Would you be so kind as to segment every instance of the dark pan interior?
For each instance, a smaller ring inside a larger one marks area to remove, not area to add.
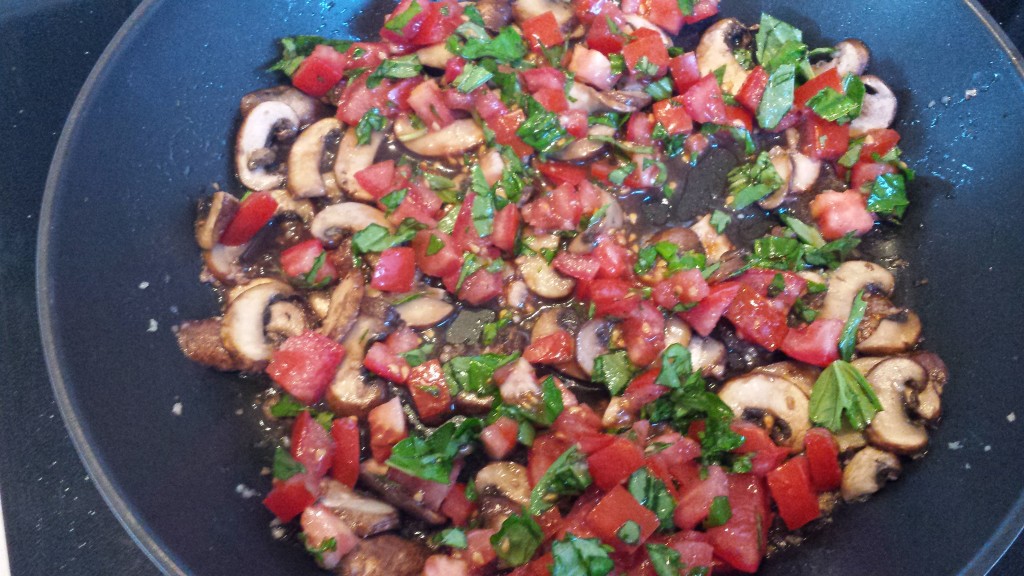
[[[275,38],[297,34],[372,37],[390,3],[280,0],[166,1],[145,2],[105,55],[80,98],[61,142],[48,186],[40,235],[39,281],[42,330],[54,388],[72,436],[99,488],[126,526],[166,572],[205,574],[320,574],[298,545],[274,540],[258,498],[242,498],[239,485],[264,491],[269,481],[259,473],[271,456],[250,403],[259,386],[192,365],[178,353],[170,327],[183,319],[208,316],[217,309],[212,292],[198,283],[199,255],[190,235],[194,202],[216,183],[232,190],[229,153],[240,95],[278,80],[262,70],[276,54]],[[763,9],[804,29],[812,46],[853,36],[865,39],[875,54],[871,70],[898,89],[903,149],[920,176],[911,189],[914,203],[900,238],[883,247],[910,263],[899,272],[902,300],[914,305],[925,321],[926,347],[941,354],[952,370],[943,425],[934,435],[929,457],[907,467],[905,477],[865,504],[842,509],[828,529],[767,563],[763,574],[811,575],[984,573],[1020,530],[1024,464],[1015,451],[1024,444],[1024,391],[1019,374],[1024,317],[1018,294],[1024,278],[1021,203],[1024,102],[1020,72],[998,37],[970,3],[953,1],[762,2],[723,0],[724,12],[752,22]]]

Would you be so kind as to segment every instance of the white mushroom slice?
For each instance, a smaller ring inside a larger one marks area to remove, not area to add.
[[[295,198],[285,189],[276,189],[269,192],[278,204],[275,214],[288,213],[293,213],[299,216],[305,224],[311,223],[314,217],[315,213],[312,203],[308,200]]]
[[[610,321],[603,319],[592,319],[581,327],[576,337],[576,361],[588,376],[592,373],[595,359],[601,355],[607,354],[613,325]]]
[[[575,17],[572,6],[567,2],[563,2],[556,0],[518,0],[512,3],[513,12],[516,22],[520,24],[533,17],[542,15],[551,11],[560,27],[565,28]]]
[[[897,109],[897,100],[895,95],[891,90],[880,78],[870,75],[860,77],[866,88],[866,93],[863,98],[861,112],[859,116],[850,123],[850,137],[858,137],[871,130],[888,128],[894,121]]]
[[[568,251],[577,254],[590,254],[599,242],[611,232],[622,228],[625,224],[625,214],[618,200],[608,192],[601,190],[603,206],[599,211],[604,210],[599,221],[589,224],[587,228],[573,239],[568,246]]]
[[[928,439],[927,433],[923,426],[910,420],[906,410],[905,399],[905,391],[908,387],[919,390],[924,388],[927,382],[927,374],[921,365],[907,358],[890,358],[880,363],[868,374],[867,378],[884,409],[876,414],[871,424],[866,431],[868,440],[874,445],[890,451],[902,454],[915,454],[926,446]]]
[[[917,343],[923,327],[917,314],[908,310],[904,310],[896,314],[882,319],[873,332],[866,338],[856,344],[856,351],[865,354],[888,355],[904,352],[912,348]]]
[[[789,361],[783,361],[755,368],[756,372],[782,377],[790,381],[798,387],[809,397],[816,381],[820,374],[820,369],[806,364]]]
[[[307,302],[313,312],[320,321],[327,317],[329,310],[331,298],[327,292],[322,290],[311,291],[307,296]]]
[[[519,358],[513,365],[506,377],[505,381],[500,384],[499,389],[502,399],[506,404],[519,405],[533,401],[541,395],[541,389],[537,382],[533,366],[523,358]]]
[[[624,14],[623,16],[626,22],[636,30],[643,29],[651,30],[657,32],[660,36],[662,40],[666,45],[671,46],[672,42],[671,38],[658,26],[652,22],[636,14]]]
[[[264,319],[268,308],[275,299],[293,294],[293,289],[286,284],[276,281],[266,281],[253,286],[241,292],[228,306],[222,325],[222,339],[226,348],[235,356],[250,362],[253,366],[257,366],[271,359],[272,348],[265,331]]]
[[[558,151],[555,155],[558,159],[566,161],[577,161],[589,158],[604,150],[606,142],[596,139],[592,139],[592,137],[613,137],[616,131],[613,127],[598,124],[588,128],[588,137],[572,141],[569,145]]]
[[[345,202],[326,207],[318,213],[311,224],[310,229],[313,236],[328,244],[333,245],[339,235],[345,232],[357,233],[374,223],[391,231],[395,229],[383,212],[369,205],[356,202]]]
[[[329,509],[345,522],[359,537],[363,538],[379,533],[395,529],[400,526],[400,517],[397,509],[390,505],[379,500],[358,493],[344,484],[330,478],[326,478],[320,482],[320,493],[319,504]]]
[[[725,72],[721,83],[724,90],[732,95],[738,93],[749,73],[742,67],[734,56],[733,51],[743,36],[750,33],[739,21],[730,18],[722,20],[713,25],[705,31],[696,49],[696,56],[700,73],[702,77],[724,66]]]
[[[792,165],[792,169],[789,181],[789,188],[790,192],[801,193],[808,191],[816,182],[820,174],[821,166],[821,161],[807,156],[797,152],[791,152],[790,154]]]
[[[638,411],[634,404],[630,399],[623,396],[612,396],[602,416],[602,427],[606,430],[623,430],[629,428],[636,419]]]
[[[897,480],[902,470],[899,458],[890,453],[882,451],[872,447],[866,447],[855,454],[843,471],[841,487],[841,495],[845,501],[850,502],[862,499],[878,491],[886,481]]]
[[[854,430],[843,430],[834,435],[838,445],[840,453],[845,453],[862,448],[867,445],[867,440],[862,432]]]
[[[793,164],[789,152],[779,146],[775,146],[769,152],[769,156],[772,164],[782,183],[774,192],[757,202],[762,208],[770,210],[777,208],[783,203],[789,190],[789,184],[793,169]]]
[[[215,244],[212,249],[203,252],[204,263],[212,276],[224,284],[233,285],[245,280],[244,272],[239,262],[239,257],[247,250],[248,244],[237,246],[228,246],[220,244]]]
[[[344,277],[334,289],[331,294],[329,306],[321,324],[320,333],[337,341],[348,333],[359,312],[365,290],[363,276],[361,270],[353,270]]]
[[[678,344],[684,347],[688,347],[693,338],[692,330],[690,329],[689,325],[674,316],[667,319],[665,323],[664,336],[665,349],[674,344]]]
[[[407,136],[416,131],[406,117],[396,120],[394,129],[397,138],[407,149],[416,154],[427,157],[447,157],[460,155],[473,149],[484,142],[484,133],[476,121],[470,118],[456,120],[447,126],[436,131],[427,132],[420,136],[404,140],[403,136]]]
[[[576,284],[575,279],[563,275],[558,272],[540,255],[526,255],[517,257],[516,262],[520,276],[532,292],[544,298],[553,299],[560,299],[568,297],[574,289]]]
[[[483,467],[477,474],[475,478],[475,486],[479,493],[484,494],[491,492],[495,492],[522,506],[529,505],[531,489],[528,471],[520,464],[502,461],[503,462],[493,462]]]
[[[336,186],[346,193],[350,199],[368,202],[375,200],[359,183],[353,175],[373,164],[380,146],[385,138],[381,132],[373,132],[368,143],[364,145],[359,145],[355,127],[348,129],[339,144],[334,165],[334,175]]]
[[[449,317],[454,310],[454,306],[435,294],[425,293],[420,296],[395,306],[395,310],[407,325],[414,328],[424,328],[436,326]]]
[[[860,357],[853,360],[851,364],[866,377],[871,370],[881,362],[885,360],[885,358],[877,357]]]
[[[268,171],[264,166],[251,166],[254,153],[266,150],[273,140],[275,132],[285,125],[297,130],[300,123],[295,111],[288,105],[278,101],[266,101],[254,107],[245,118],[238,132],[235,157],[236,167],[240,181],[249,189],[260,191],[281,187],[285,181],[285,173]]]
[[[734,245],[726,235],[718,233],[714,226],[710,223],[711,215],[707,214],[690,226],[690,230],[696,234],[700,242],[703,247],[709,263],[714,263],[720,261],[723,255],[735,249]]]
[[[418,61],[424,66],[441,70],[445,69],[448,62],[455,57],[446,47],[445,42],[441,42],[421,49],[416,52]]]
[[[725,373],[727,357],[727,350],[723,342],[710,338],[705,338],[695,335],[690,341],[688,346],[691,356],[692,367],[706,377],[712,377],[718,379],[722,378]]]
[[[506,292],[505,296],[507,304],[510,308],[519,309],[523,308],[526,304],[529,298],[530,294],[528,286],[521,280],[514,280],[506,284]]]
[[[849,74],[860,76],[867,69],[870,59],[870,51],[862,41],[855,39],[847,39],[836,44],[834,52],[829,59],[815,63],[813,67],[816,74],[820,74],[830,69],[835,68],[841,78]]]
[[[913,390],[909,391],[907,399],[908,407],[920,417],[928,422],[936,422],[941,415],[941,396],[948,378],[948,371],[945,364],[936,354],[924,351],[913,354],[911,358],[925,369],[928,375],[928,384],[924,389],[919,391]]]
[[[829,276],[828,289],[819,318],[846,320],[849,316],[855,297],[861,290],[872,289],[885,295],[891,294],[896,281],[889,271],[878,265],[867,261],[849,261],[844,263]]]
[[[322,197],[328,195],[328,190],[321,168],[328,139],[340,133],[341,127],[340,121],[335,118],[326,118],[319,121],[302,131],[290,150],[288,160],[288,189],[292,195],[298,198],[307,198]],[[334,178],[331,178],[331,184],[334,184]]]
[[[808,398],[800,388],[787,379],[779,376],[756,372],[727,381],[718,395],[733,411],[737,417],[762,416],[771,417],[771,425],[767,426],[777,444],[788,447],[795,453],[802,450],[804,435],[810,427]]]
[[[275,101],[288,105],[296,114],[302,127],[308,125],[327,112],[325,105],[316,99],[289,85],[282,85],[264,89],[258,90],[242,97],[240,104],[240,111],[243,116],[247,115],[252,109],[264,102]]]
[[[327,391],[326,399],[332,410],[340,416],[354,416],[362,418],[374,407],[385,401],[385,389],[376,382],[367,383],[363,376],[362,367],[369,336],[373,336],[380,322],[378,319],[360,315],[352,325],[341,344],[347,352]]]
[[[581,82],[573,82],[568,93],[569,109],[582,110],[590,114],[600,111],[609,111],[598,97],[598,92],[591,87]]]
[[[211,250],[218,242],[220,237],[237,212],[240,203],[234,196],[222,191],[217,191],[209,198],[200,203],[199,215],[195,223],[195,236],[198,246],[205,250]]]
[[[311,328],[308,316],[304,307],[298,301],[280,300],[271,304],[268,308],[265,325],[265,332],[272,341],[282,342],[289,337],[298,335]]]

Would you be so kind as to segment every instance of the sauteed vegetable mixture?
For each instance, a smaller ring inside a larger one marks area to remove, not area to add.
[[[222,314],[178,327],[179,346],[190,359],[219,370],[265,375],[274,385],[264,398],[267,420],[290,428],[274,454],[264,505],[280,523],[292,523],[317,564],[342,574],[694,575],[756,571],[765,556],[799,541],[839,504],[863,499],[899,475],[903,458],[922,454],[939,413],[946,371],[939,357],[917,349],[922,328],[917,314],[890,300],[896,282],[890,269],[863,259],[861,237],[893,232],[906,211],[913,173],[899,156],[895,95],[880,78],[866,74],[870,51],[858,40],[810,48],[798,29],[765,13],[755,25],[720,18],[716,0],[479,0],[403,0],[384,21],[377,43],[300,36],[281,40],[283,84],[244,96],[235,150],[239,183],[204,200],[194,231],[206,262],[201,277],[222,294]],[[694,40],[678,47],[672,39],[682,31]]]

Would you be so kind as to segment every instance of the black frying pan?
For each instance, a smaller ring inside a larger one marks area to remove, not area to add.
[[[391,3],[277,0],[145,1],[109,48],[81,94],[57,151],[44,202],[38,265],[42,332],[55,392],[73,439],[96,483],[121,521],[167,574],[319,574],[300,545],[274,540],[259,498],[243,498],[238,486],[265,490],[269,481],[258,474],[270,459],[252,403],[257,386],[189,364],[177,350],[169,327],[182,319],[208,316],[217,309],[212,293],[198,282],[199,259],[191,238],[192,204],[216,182],[232,189],[230,150],[239,96],[279,79],[260,70],[276,55],[275,38],[297,34],[373,37]],[[765,564],[763,574],[854,575],[985,573],[1024,524],[1024,465],[1016,451],[1024,442],[1024,387],[1020,383],[1023,312],[1017,298],[1024,279],[1021,205],[1024,93],[1019,57],[974,2],[943,1],[767,2],[723,0],[724,12],[752,22],[763,9],[804,29],[811,44],[825,45],[850,36],[862,37],[874,51],[872,71],[899,89],[901,145],[920,176],[912,189],[914,203],[900,238],[888,246],[910,263],[900,271],[900,301],[913,304],[925,321],[926,346],[946,359],[953,375],[945,397],[946,416],[926,459],[908,466],[904,477],[865,504],[843,508],[829,528]]]

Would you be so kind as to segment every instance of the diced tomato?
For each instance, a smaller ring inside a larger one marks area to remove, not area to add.
[[[371,372],[392,382],[404,384],[408,377],[410,368],[406,360],[394,352],[385,343],[375,342],[367,351],[364,358],[363,365]]]
[[[459,555],[468,561],[474,573],[483,573],[482,568],[494,562],[497,556],[490,541],[496,531],[491,529],[477,529],[466,532],[467,542],[467,550],[459,551]]]
[[[442,417],[450,412],[452,401],[446,378],[440,363],[437,359],[433,359],[411,369],[407,382],[417,413],[422,421],[429,423],[438,421]]]
[[[578,18],[586,24],[590,24],[595,21],[597,16],[607,15],[615,17],[618,17],[619,13],[618,3],[613,0],[572,0],[572,5]]]
[[[422,338],[411,328],[407,326],[393,332],[385,339],[384,343],[394,354],[403,354],[419,347],[422,343]]]
[[[376,199],[378,200],[395,189],[395,183],[396,173],[394,160],[386,160],[372,165],[355,173],[354,177],[361,186]]]
[[[624,396],[635,402],[639,405],[645,405],[655,400],[668,391],[667,388],[655,383],[660,371],[657,367],[635,376],[624,392]]]
[[[370,433],[370,446],[374,459],[383,464],[390,456],[392,447],[401,440],[407,437],[407,426],[400,399],[396,397],[370,410],[367,417]]]
[[[332,47],[324,45],[317,45],[309,56],[305,58],[296,70],[292,77],[292,82],[294,86],[303,92],[315,98],[322,97],[341,81],[344,75],[346,60],[345,56]]]
[[[425,0],[403,0],[385,19],[385,24],[380,30],[381,38],[399,44],[410,44],[422,26],[429,10],[429,3]],[[398,27],[396,19],[400,17],[406,20],[404,26]]]
[[[692,86],[698,82],[701,78],[695,52],[691,51],[672,58],[669,65],[670,71],[675,84],[677,93],[683,94]]]
[[[466,560],[454,558],[441,554],[436,554],[429,556],[424,564],[422,576],[468,576],[469,572],[469,566]]]
[[[710,141],[707,136],[698,132],[692,134],[687,137],[684,143],[684,150],[689,158],[693,159],[697,158],[705,152],[710,145]]]
[[[514,251],[517,236],[519,231],[520,217],[519,211],[516,205],[510,203],[495,213],[490,239],[495,246],[505,252],[510,253]]]
[[[425,10],[426,16],[418,33],[412,38],[411,43],[416,46],[429,46],[442,42],[451,35],[462,22],[463,8],[456,0],[442,0],[437,2],[429,2],[429,8]]]
[[[706,518],[710,510],[714,498],[729,495],[728,476],[720,466],[708,466],[706,478],[688,486],[684,490],[674,513],[673,519],[676,526],[683,530],[693,529],[699,523]]]
[[[738,293],[741,285],[737,282],[724,282],[711,287],[709,293],[694,307],[678,315],[703,337],[708,336],[731,305]]]
[[[820,516],[820,510],[817,496],[811,486],[808,462],[804,456],[796,456],[767,474],[766,478],[769,489],[779,511],[779,514],[790,530],[795,530]]]
[[[602,420],[588,405],[581,404],[565,408],[556,419],[551,428],[551,433],[557,437],[571,444],[577,444],[585,454],[590,454],[599,450],[610,444],[614,437],[601,433],[602,427]]]
[[[742,275],[739,279],[740,283],[751,288],[759,294],[768,298],[772,305],[779,310],[787,314],[793,305],[806,292],[807,281],[793,272],[753,268]],[[781,277],[783,282],[783,290],[772,296],[772,287],[777,277]]]
[[[497,143],[508,146],[511,146],[516,154],[521,157],[532,154],[533,148],[526,144],[516,133],[518,129],[526,117],[522,110],[515,110],[517,111],[498,115],[492,118],[485,118],[486,125],[495,133],[495,139]]]
[[[765,90],[767,86],[768,76],[767,72],[760,66],[756,66],[747,77],[740,90],[736,95],[736,100],[751,112],[756,112],[759,106]]]
[[[740,454],[752,454],[752,472],[755,476],[762,477],[770,471],[774,469],[788,457],[790,452],[788,448],[777,446],[766,431],[761,427],[753,423],[740,420],[735,420],[730,427],[733,431],[745,438],[742,445],[733,452]]]
[[[416,259],[414,250],[409,247],[392,247],[381,252],[379,259],[373,270],[371,286],[381,291],[402,293],[411,291],[415,273],[415,265]]]
[[[587,47],[607,55],[620,53],[627,39],[622,29],[623,22],[605,13],[600,17],[594,18],[586,36],[586,43]]]
[[[408,100],[409,105],[420,119],[429,127],[436,129],[442,128],[454,122],[454,117],[449,109],[444,103],[440,89],[435,80],[425,80],[411,91]]]
[[[626,129],[626,139],[631,142],[643,145],[653,145],[652,132],[654,124],[650,115],[645,112],[637,112],[632,114],[627,122]]]
[[[317,259],[324,255],[325,251],[320,241],[314,238],[300,243],[283,250],[280,254],[280,261],[283,272],[290,278],[305,283],[306,278],[317,264]],[[325,255],[320,263],[317,273],[309,284],[314,285],[325,285],[333,281],[337,275],[337,271],[332,261]]]
[[[825,367],[839,358],[838,345],[844,322],[838,319],[818,318],[809,325],[798,328],[790,329],[780,349],[787,355],[797,360],[821,367]]]
[[[624,438],[616,437],[607,446],[596,451],[588,457],[588,466],[595,485],[602,490],[607,491],[624,482],[632,474],[643,465],[644,461],[643,451],[635,444]]]
[[[333,478],[351,488],[355,486],[359,474],[360,452],[360,440],[358,420],[354,417],[334,419],[330,432],[335,444],[334,458],[331,468],[331,474]]]
[[[694,4],[693,14],[685,17],[685,23],[690,24],[698,22],[711,17],[718,13],[718,8],[719,0],[697,0]]]
[[[687,112],[693,120],[702,123],[713,123],[723,125],[728,123],[728,118],[721,90],[714,74],[708,74],[692,85],[683,95],[684,104]]]
[[[686,111],[683,98],[681,97],[673,97],[673,98],[656,102],[653,106],[653,110],[656,121],[661,124],[670,135],[685,134],[689,134],[693,129],[693,121]]]
[[[566,98],[564,89],[560,88],[555,89],[549,88],[542,88],[533,94],[534,99],[546,109],[555,113],[562,113],[569,109],[568,102]]]
[[[741,106],[726,105],[725,110],[726,110],[727,126],[729,126],[743,129],[749,132],[753,131],[753,124],[754,120],[752,114]]]
[[[553,12],[549,11],[544,13],[530,18],[521,23],[523,36],[527,41],[532,50],[539,51],[543,48],[548,48],[560,45],[564,42],[564,37]]]
[[[528,454],[528,472],[531,485],[535,485],[541,478],[551,465],[571,444],[550,434],[546,434],[537,437]]]
[[[638,295],[632,292],[632,287],[630,283],[621,280],[607,279],[598,279],[589,284],[590,296],[595,308],[595,316],[602,316],[609,315],[622,318],[629,317],[639,304],[640,299]]]
[[[690,532],[678,533],[667,541],[667,545],[678,552],[680,556],[679,560],[681,564],[691,571],[696,568],[701,567],[706,567],[710,569],[713,563],[713,556],[714,548],[710,543],[703,541],[692,539],[697,534],[703,536],[702,532]]]
[[[724,525],[707,529],[707,533],[715,550],[715,555],[737,570],[749,573],[755,572],[766,552],[768,528],[771,522],[764,487],[759,478],[749,474],[729,475],[729,498],[732,515],[729,521]]]
[[[544,66],[536,68],[527,69],[520,72],[520,77],[526,90],[532,94],[544,88],[564,90],[567,79],[564,72],[552,66]]]
[[[503,282],[499,273],[492,273],[485,270],[481,269],[467,277],[459,290],[457,295],[460,299],[473,305],[479,305],[489,301],[495,298],[501,294],[503,290]]]
[[[794,106],[799,107],[805,107],[808,100],[810,99],[826,88],[831,88],[842,95],[843,92],[842,81],[836,68],[830,68],[795,89],[794,94]]]
[[[593,280],[597,275],[600,268],[600,264],[596,259],[592,258],[588,255],[583,255],[562,251],[557,254],[552,262],[553,267],[562,274],[581,280]]]
[[[356,126],[366,113],[375,108],[387,116],[389,110],[386,97],[389,88],[388,81],[384,80],[376,89],[371,89],[366,86],[366,79],[368,74],[364,73],[346,84],[339,100],[345,102],[345,106],[338,107],[337,118],[349,126]]]
[[[268,376],[298,400],[308,405],[320,401],[345,354],[345,350],[340,344],[314,331],[307,331],[295,336],[289,337],[279,349],[273,352],[271,360],[266,369]]]
[[[461,267],[463,258],[461,253],[450,236],[438,230],[424,230],[417,233],[411,244],[416,256],[416,263],[425,274],[437,277],[442,277],[458,271]]]
[[[304,477],[300,475],[283,482],[276,482],[272,490],[263,500],[264,506],[273,513],[280,520],[285,523],[289,522],[314,503],[317,498],[307,490]]]
[[[861,151],[860,158],[860,162],[875,162],[877,157],[882,157],[889,153],[897,145],[900,140],[900,135],[896,130],[887,129],[874,129],[867,132],[865,138]]]
[[[560,125],[573,137],[579,139],[586,138],[589,130],[587,111],[579,109],[569,109],[564,112],[560,113],[558,117]]]
[[[658,34],[640,36],[639,30],[634,34],[638,37],[623,48],[622,53],[625,63],[629,70],[635,74],[641,74],[655,78],[662,76],[668,71],[669,58],[666,46]],[[646,58],[648,64],[656,67],[656,71],[650,73],[645,69],[638,68],[642,58]]]
[[[736,328],[738,336],[750,342],[757,344],[770,351],[776,350],[781,344],[785,337],[788,330],[786,314],[774,306],[770,300],[742,284],[732,303],[724,315]]]
[[[573,186],[577,186],[587,179],[588,173],[586,168],[572,164],[560,162],[542,162],[536,164],[538,171],[548,179],[557,185],[565,183]]]
[[[465,526],[468,522],[470,516],[475,506],[473,502],[469,501],[466,495],[466,488],[465,484],[459,483],[455,483],[441,505],[441,512],[446,516],[451,519],[456,526]]]
[[[592,255],[600,263],[600,270],[598,274],[599,278],[620,278],[628,275],[633,267],[633,253],[627,248],[609,239],[598,242],[598,246],[593,250]]]
[[[825,120],[812,113],[808,113],[805,117],[801,129],[801,152],[806,155],[817,159],[834,161],[839,159],[847,150],[849,146],[849,124],[842,125]]]
[[[710,294],[710,288],[703,277],[700,270],[695,269],[677,271],[654,286],[653,293],[653,298],[658,305],[670,310],[680,303],[689,304],[700,302]]]
[[[586,522],[592,528],[595,535],[606,543],[621,551],[631,551],[636,549],[652,535],[659,525],[658,517],[649,509],[640,504],[626,489],[619,485],[615,485],[608,492],[586,516]],[[618,532],[627,521],[634,521],[639,527],[639,537],[635,542],[626,543],[619,537]]]
[[[649,365],[656,360],[665,346],[664,335],[665,320],[661,313],[655,305],[648,301],[641,301],[631,314],[621,325],[623,338],[629,358],[635,366],[642,367]]]
[[[332,438],[326,429],[313,419],[308,411],[302,411],[296,419],[291,432],[291,452],[293,457],[305,467],[306,471],[312,478],[319,479],[325,475],[331,466],[333,459],[335,446]]]
[[[510,418],[502,416],[482,430],[480,438],[488,455],[495,460],[502,460],[514,449],[518,442],[518,424]]]
[[[318,553],[317,558],[320,565],[328,569],[335,568],[343,556],[347,554],[359,543],[360,539],[343,519],[331,509],[321,504],[316,504],[305,509],[302,514],[300,521],[305,545],[310,549],[315,549],[328,542],[332,543],[328,550]]]
[[[816,427],[809,430],[804,437],[804,442],[811,483],[815,490],[822,492],[838,489],[842,480],[842,470],[839,464],[839,447],[833,435],[825,428]]]
[[[577,44],[574,48],[567,68],[573,74],[575,79],[601,90],[607,90],[612,87],[617,77],[612,72],[610,60],[601,51],[589,49]]]
[[[489,127],[492,129],[491,121],[509,114],[509,111],[496,92],[485,88],[480,88],[473,92],[475,99],[475,107],[481,118],[487,122]]]
[[[582,211],[578,195],[572,185],[564,184],[552,191],[549,195],[540,197],[522,207],[522,218],[532,226],[542,231],[573,230],[578,226]]]
[[[898,173],[898,170],[890,164],[885,163],[859,162],[852,167],[851,174],[850,189],[855,190],[869,187],[876,181],[879,176]]]
[[[767,132],[774,133],[781,133],[798,125],[803,119],[805,115],[803,110],[790,109],[783,117],[775,127],[771,129],[766,129]]]
[[[416,501],[426,508],[433,511],[440,511],[442,504],[452,490],[456,480],[462,468],[462,461],[457,461],[453,466],[448,482],[436,482],[423,479],[405,473],[393,467],[388,468],[387,477],[404,487],[408,494],[415,495]]]
[[[450,84],[462,73],[467,62],[463,57],[455,56],[446,61],[445,72],[442,78],[443,82],[447,84]]]
[[[523,352],[523,358],[533,364],[556,364],[572,360],[575,356],[575,342],[572,336],[564,330],[558,330],[530,343]]]
[[[678,0],[648,0],[646,18],[651,22],[669,33],[673,35],[678,34],[684,23],[684,17],[680,9]]]
[[[849,190],[842,192],[828,191],[818,194],[810,203],[811,212],[825,240],[834,240],[852,232],[856,237],[870,232],[874,225],[874,217],[867,209],[867,201],[865,196],[856,190]]]
[[[420,183],[416,182],[404,186],[407,190],[406,196],[396,210],[389,216],[389,220],[398,225],[407,218],[411,218],[430,228],[436,224],[435,217],[438,211],[442,207],[443,203],[436,193]]]
[[[227,226],[219,239],[219,243],[228,246],[236,246],[244,244],[254,237],[272,218],[277,209],[278,205],[269,192],[252,192],[241,202],[232,220]]]

